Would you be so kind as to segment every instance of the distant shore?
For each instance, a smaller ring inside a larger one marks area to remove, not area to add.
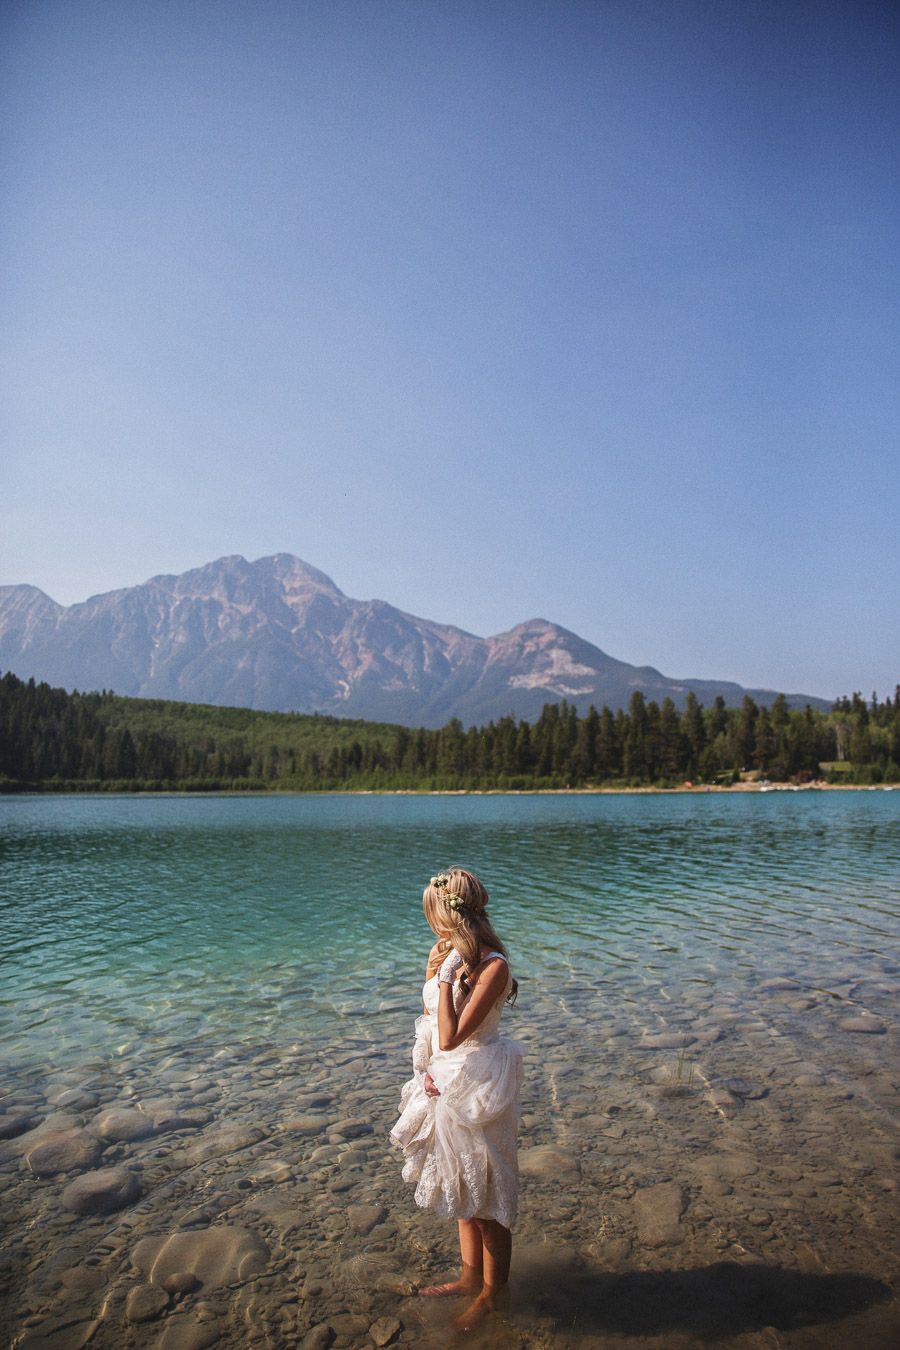
[[[176,790],[124,792],[70,791],[61,793],[28,791],[1,794],[7,798],[52,796],[81,797],[135,797],[184,799],[210,796],[225,798],[312,796],[319,797],[351,795],[357,796],[509,796],[547,795],[556,796],[601,795],[688,795],[793,792],[894,791],[896,784],[845,784],[818,782],[810,784],[771,783],[767,784],[741,782],[728,785],[715,784],[667,787],[663,788],[652,785],[561,788],[525,788],[443,789],[385,788],[360,789],[348,788],[318,790],[256,789],[193,791]]]
[[[663,788],[652,785],[563,788],[509,789],[438,789],[422,791],[415,789],[389,789],[347,790],[348,795],[538,795],[658,795],[722,793],[744,793],[842,791],[894,791],[894,784],[856,784],[816,783],[800,785],[788,783],[775,783],[765,784],[744,782],[727,785],[713,784],[669,787]],[[292,795],[324,795],[318,793],[306,794],[301,793]]]

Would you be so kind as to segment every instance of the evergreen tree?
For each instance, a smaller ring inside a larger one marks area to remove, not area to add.
[[[690,691],[686,698],[685,712],[682,718],[682,733],[684,738],[686,761],[685,771],[688,777],[694,778],[699,776],[700,759],[706,743],[706,734],[702,710],[693,691]]]

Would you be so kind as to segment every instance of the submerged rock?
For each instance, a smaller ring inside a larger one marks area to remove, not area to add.
[[[369,1327],[369,1336],[375,1346],[382,1347],[388,1345],[393,1338],[398,1335],[401,1329],[401,1322],[395,1317],[383,1317]]]
[[[169,1305],[169,1295],[162,1287],[146,1284],[131,1288],[126,1301],[125,1316],[127,1321],[137,1323],[149,1321],[159,1316]]]
[[[372,1204],[363,1204],[359,1205],[351,1205],[347,1211],[348,1223],[353,1230],[361,1235],[366,1235],[379,1223],[386,1217],[387,1211],[383,1206]]]
[[[33,1129],[39,1124],[39,1117],[26,1114],[14,1114],[0,1118],[0,1140],[12,1139]]]
[[[687,1047],[696,1043],[696,1037],[689,1033],[681,1032],[665,1032],[643,1037],[638,1044],[638,1048],[659,1049],[677,1049]]]
[[[262,1140],[267,1135],[265,1130],[254,1126],[225,1129],[207,1139],[198,1142],[187,1149],[184,1154],[185,1161],[190,1166],[218,1157],[240,1151]]]
[[[574,1155],[551,1146],[543,1145],[519,1151],[519,1168],[521,1173],[535,1177],[569,1179],[580,1172],[579,1160]]]
[[[80,1350],[91,1340],[100,1324],[99,1319],[86,1319],[80,1311],[50,1319],[27,1333],[22,1340],[16,1342],[17,1350]]]
[[[107,1142],[128,1142],[138,1140],[146,1137],[154,1132],[153,1120],[142,1111],[128,1108],[115,1108],[102,1114],[95,1123],[96,1132]]]
[[[112,1212],[131,1202],[140,1194],[140,1186],[134,1174],[125,1168],[113,1167],[88,1173],[69,1184],[63,1192],[62,1203],[66,1209],[79,1214],[100,1214]]]
[[[300,1115],[285,1121],[281,1128],[287,1133],[302,1135],[312,1135],[324,1132],[329,1123],[326,1118],[312,1115]]]
[[[201,1323],[189,1317],[181,1317],[176,1315],[169,1318],[158,1344],[158,1350],[207,1350],[221,1338],[222,1330],[213,1323],[205,1322]]]
[[[840,1028],[844,1031],[867,1034],[884,1034],[886,1030],[885,1024],[873,1016],[852,1016],[840,1020]]]
[[[634,1195],[633,1204],[639,1240],[644,1246],[655,1247],[678,1244],[685,1238],[681,1229],[680,1218],[684,1208],[684,1193],[676,1182],[666,1182],[641,1189]]]
[[[30,1170],[37,1176],[44,1177],[81,1170],[92,1166],[102,1152],[102,1145],[95,1137],[80,1128],[46,1134],[41,1137],[26,1154],[26,1162]]]
[[[723,1078],[715,1081],[715,1086],[724,1088],[735,1097],[750,1100],[755,1100],[763,1098],[768,1094],[769,1089],[763,1085],[755,1084],[743,1078]]]
[[[208,1290],[249,1279],[265,1270],[270,1258],[268,1246],[257,1234],[238,1226],[224,1226],[201,1230],[181,1232],[165,1237],[145,1238],[137,1244],[132,1253],[132,1264],[138,1272],[148,1277],[151,1283],[164,1286],[169,1278],[190,1273]]]

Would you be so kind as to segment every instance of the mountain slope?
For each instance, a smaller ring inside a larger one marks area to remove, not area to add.
[[[770,705],[775,691],[747,690],[728,682],[668,679],[652,667],[636,667],[615,659],[574,634],[541,618],[484,640],[460,629],[413,617],[380,600],[358,601],[345,596],[325,574],[287,553],[250,562],[235,554],[178,576],[158,575],[142,585],[95,596],[80,604],[62,607],[33,586],[0,587],[0,668],[70,689],[111,689],[123,694],[275,710],[320,711],[342,716],[437,727],[456,717],[469,726],[510,714],[533,720],[545,703],[566,699],[585,712],[590,704],[626,707],[635,688],[660,701],[668,695],[681,708],[690,689],[708,706],[719,693],[732,705],[746,693]],[[825,701],[794,694],[789,703],[827,708]]]

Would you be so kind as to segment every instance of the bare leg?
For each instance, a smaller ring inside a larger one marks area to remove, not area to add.
[[[477,1220],[458,1220],[460,1248],[462,1263],[462,1273],[459,1279],[445,1284],[426,1287],[419,1291],[421,1297],[446,1297],[468,1295],[475,1293],[481,1288],[483,1281],[484,1251],[481,1231]]]
[[[475,1301],[450,1325],[455,1331],[466,1331],[474,1329],[495,1307],[499,1296],[508,1283],[512,1243],[511,1232],[496,1220],[478,1219],[476,1223],[480,1232],[482,1251],[483,1286]]]

